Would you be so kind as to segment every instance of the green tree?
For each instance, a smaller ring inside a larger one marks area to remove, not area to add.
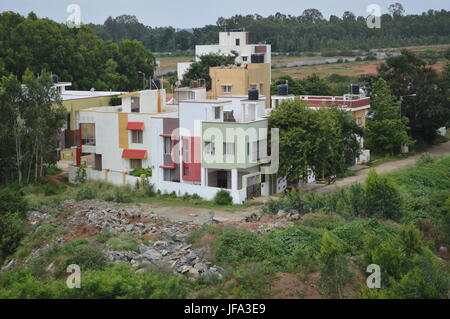
[[[325,232],[322,239],[320,251],[318,258],[320,265],[320,277],[319,284],[324,291],[334,297],[341,299],[344,297],[343,292],[343,288],[345,284],[351,277],[348,267],[346,257],[340,244],[326,232]]]
[[[192,63],[186,73],[184,74],[182,84],[189,87],[190,81],[195,80],[193,81],[204,79],[207,90],[211,89],[211,79],[209,73],[210,67],[223,66],[235,64],[236,55],[229,55],[227,56],[219,54],[209,54],[207,55],[203,55],[200,57],[200,61]]]
[[[372,95],[371,108],[369,112],[370,116],[367,122],[365,138],[366,147],[379,154],[395,154],[399,152],[402,145],[409,146],[412,142],[408,135],[408,118],[400,116],[400,102],[393,96],[387,83],[383,79],[379,79],[374,84],[372,88]]]
[[[365,190],[367,203],[367,211],[369,216],[374,216],[382,218],[396,219],[400,217],[402,213],[402,200],[397,186],[385,175],[378,175],[375,170],[372,169],[369,174],[366,180]]]
[[[450,117],[450,113],[448,105],[448,92],[442,90],[437,72],[430,67],[424,60],[419,58],[413,53],[409,51],[403,50],[401,55],[387,59],[379,68],[379,75],[387,81],[397,99],[402,101],[401,106],[401,114],[408,116],[412,138],[430,142],[436,137],[438,129],[447,123]]]

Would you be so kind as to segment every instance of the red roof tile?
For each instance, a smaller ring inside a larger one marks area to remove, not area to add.
[[[128,122],[127,126],[127,130],[144,130],[144,122]]]
[[[123,151],[122,158],[131,159],[146,159],[147,157],[147,151],[145,150],[134,150],[128,149]]]

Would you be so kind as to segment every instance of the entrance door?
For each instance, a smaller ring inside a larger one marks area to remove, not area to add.
[[[228,187],[228,172],[226,171],[217,171],[217,186],[218,188],[222,188],[227,189]]]

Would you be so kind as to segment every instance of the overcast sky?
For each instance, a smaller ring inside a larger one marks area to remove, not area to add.
[[[65,22],[70,13],[65,12],[69,4],[78,4],[81,9],[81,17],[82,23],[103,23],[108,16],[116,16],[124,14],[136,15],[141,22],[152,27],[159,26],[172,26],[178,28],[200,27],[209,24],[215,24],[219,16],[228,17],[237,14],[251,14],[256,13],[265,16],[279,12],[294,15],[300,15],[304,9],[311,8],[319,9],[327,19],[332,14],[341,16],[344,11],[351,11],[358,15],[367,16],[366,9],[369,4],[378,4],[381,8],[383,13],[387,12],[388,5],[395,2],[403,3],[407,14],[419,13],[432,9],[438,10],[443,9],[450,10],[450,1],[446,0],[332,0],[259,0],[253,1],[231,0],[149,0],[0,0],[0,11],[14,11],[26,15],[32,10],[40,17],[47,17],[60,22]]]

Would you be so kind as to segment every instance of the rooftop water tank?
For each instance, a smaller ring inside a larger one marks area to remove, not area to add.
[[[158,79],[152,79],[151,82],[151,90],[157,90],[161,89],[161,81]]]
[[[288,94],[288,84],[281,84],[277,86],[278,91],[278,95],[283,96],[287,96]]]
[[[248,100],[250,100],[254,101],[259,100],[259,93],[258,89],[254,88],[252,88],[248,90]]]
[[[351,84],[351,88],[350,93],[355,95],[359,95],[360,93],[360,86],[357,84]]]

